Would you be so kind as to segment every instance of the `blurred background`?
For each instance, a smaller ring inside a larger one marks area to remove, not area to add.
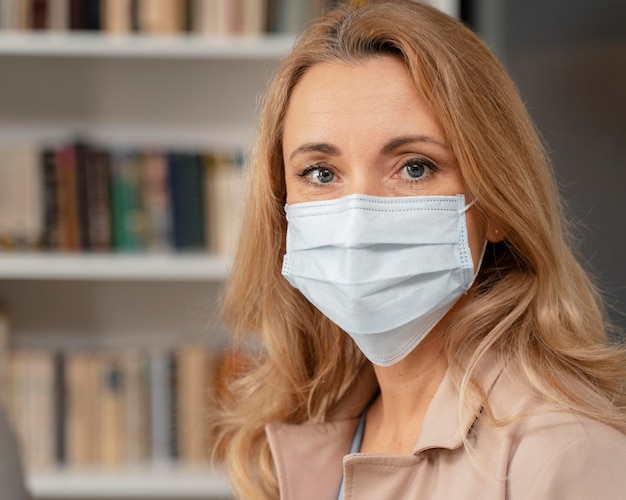
[[[618,328],[616,334],[623,338],[626,327],[626,208],[623,203],[623,191],[626,184],[626,2],[619,0],[527,0],[522,2],[513,0],[473,0],[462,3],[464,17],[484,38],[502,59],[517,83],[551,155],[567,211],[574,221],[574,231],[580,246],[579,250],[586,267],[596,279],[609,304],[609,315]]]

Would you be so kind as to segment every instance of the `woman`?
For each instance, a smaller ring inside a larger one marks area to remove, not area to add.
[[[268,92],[250,172],[251,191],[225,303],[225,319],[241,340],[250,331],[263,345],[249,369],[232,387],[235,404],[224,410],[218,423],[220,448],[224,451],[234,485],[241,498],[389,499],[408,498],[622,498],[626,483],[622,468],[626,459],[625,350],[608,343],[599,299],[567,244],[559,201],[543,147],[513,84],[485,46],[466,27],[429,7],[398,0],[338,9],[311,25],[285,60]]]

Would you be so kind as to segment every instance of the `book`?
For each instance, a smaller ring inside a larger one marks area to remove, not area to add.
[[[72,352],[66,354],[65,374],[66,386],[66,415],[64,432],[66,440],[65,448],[67,465],[83,466],[97,464],[97,442],[96,438],[100,430],[100,414],[97,396],[99,383],[98,376],[98,363],[93,353],[85,352]]]
[[[319,16],[326,10],[337,4],[337,0],[268,0],[270,3],[267,8],[268,16],[268,31],[272,32],[289,33],[297,33],[303,30],[310,21]]]
[[[6,406],[7,402],[7,394],[8,390],[7,383],[8,376],[9,348],[9,322],[8,313],[0,307],[0,405]]]
[[[76,174],[75,153],[72,146],[62,146],[57,150],[55,162],[56,168],[58,213],[59,239],[59,246],[61,250],[68,251],[75,251],[80,249],[80,236],[77,193],[78,193]]]
[[[223,36],[231,33],[231,16],[232,4],[227,0],[192,0],[192,31],[199,34],[209,36]]]
[[[207,195],[211,217],[211,239],[212,245],[211,249],[216,255],[229,256],[233,254],[238,234],[243,207],[244,189],[244,176],[242,155],[238,154],[233,155],[216,153],[209,156],[206,166],[210,180],[206,185],[211,192]]]
[[[111,153],[110,162],[111,181],[110,186],[111,212],[113,232],[113,248],[118,251],[136,251],[145,249],[145,228],[146,224],[142,193],[140,172],[141,166],[141,157],[137,152],[117,150]]]
[[[162,152],[148,151],[143,156],[141,173],[146,222],[146,237],[148,249],[156,251],[164,251],[172,249],[172,234],[171,202],[168,184],[168,167],[166,155]]]
[[[139,0],[138,9],[139,28],[141,32],[148,34],[159,35],[173,35],[183,32],[185,28],[185,12],[186,2],[179,0]]]
[[[125,384],[124,398],[126,439],[124,456],[127,464],[139,464],[146,463],[150,455],[150,424],[149,391],[149,376],[146,358],[142,353],[135,351],[126,351],[121,354],[121,362]]]
[[[205,199],[203,178],[205,174],[201,157],[196,153],[176,152],[169,152],[168,157],[168,181],[171,198],[171,205],[173,228],[173,244],[175,249],[183,251],[194,250],[202,250],[206,248],[204,213]]]
[[[151,461],[155,464],[168,464],[172,462],[174,455],[173,444],[175,439],[174,432],[173,412],[172,375],[172,365],[169,353],[159,352],[150,353],[149,362],[150,425]]]
[[[49,351],[29,350],[20,349],[12,351],[9,358],[8,369],[8,383],[7,412],[15,430],[23,459],[27,467],[31,469],[50,466],[55,463],[54,440],[54,395],[53,380],[54,368],[52,355]]]
[[[83,15],[83,27],[82,29],[90,31],[99,31],[101,28],[101,0],[83,0],[83,7],[82,11]]]
[[[65,355],[63,351],[58,351],[53,353],[54,361],[54,370],[53,387],[55,403],[54,412],[54,444],[56,463],[60,465],[65,464],[67,459],[66,446],[67,444],[65,424],[67,415],[67,389],[65,370]]]
[[[30,27],[35,30],[47,30],[49,27],[49,0],[30,0]]]
[[[126,462],[126,441],[132,437],[127,433],[126,423],[127,383],[122,358],[119,353],[97,353],[98,384],[97,403],[99,410],[99,426],[98,431],[94,438],[97,442],[96,448],[97,450],[96,463],[106,467],[118,466]]]
[[[40,158],[38,148],[35,144],[25,143],[18,147],[17,160],[14,166],[16,170],[18,182],[14,183],[12,187],[18,196],[20,220],[21,229],[18,234],[18,238],[25,248],[34,248],[40,240],[43,228],[43,210],[41,193],[40,166]]]
[[[15,193],[13,186],[15,172],[13,158],[13,152],[9,144],[0,144],[0,157],[4,159],[0,164],[0,240],[1,248],[10,249],[13,247],[13,239],[18,226],[17,217],[17,205],[15,201]]]
[[[102,0],[102,30],[110,34],[126,34],[132,31],[131,8],[132,10],[131,0]]]
[[[89,221],[88,200],[87,200],[89,189],[88,184],[90,175],[93,175],[93,164],[91,147],[83,143],[77,142],[74,147],[76,186],[77,211],[79,228],[80,249],[85,250],[90,250],[89,237]]]
[[[31,0],[17,0],[15,4],[16,6],[14,22],[14,29],[22,30],[26,30],[30,29],[31,25]]]
[[[242,15],[242,20],[241,33],[246,36],[257,36],[267,31],[267,8],[268,10],[267,0],[241,0],[240,4]]]
[[[0,30],[6,31],[15,29],[17,23],[16,19],[17,15],[17,6],[18,0],[4,0],[0,2]]]
[[[69,0],[69,26],[71,30],[85,30],[85,0]]]
[[[11,246],[19,248],[33,248],[40,242],[43,225],[43,213],[40,176],[39,155],[37,148],[33,144],[23,143],[6,146],[1,153],[3,159],[0,169],[4,188],[0,188],[0,235],[8,240]]]
[[[69,30],[69,0],[49,0],[48,8],[49,12],[49,28],[51,31],[62,32]]]
[[[42,236],[40,246],[46,249],[57,249],[60,247],[59,222],[59,210],[57,194],[58,193],[56,163],[56,151],[51,148],[44,148],[41,153],[41,160],[40,164],[41,168],[42,190],[42,201],[44,213]]]
[[[179,459],[182,463],[198,464],[207,463],[208,459],[209,442],[207,434],[207,420],[210,419],[214,366],[212,353],[207,347],[201,344],[188,344],[183,346],[176,351],[177,384],[176,405],[178,416],[177,428]]]
[[[80,214],[82,223],[81,228],[82,248],[94,251],[105,251],[110,249],[111,243],[109,194],[110,176],[110,156],[107,152],[93,146],[79,145],[76,150],[81,152],[77,161],[78,172],[80,181],[78,188],[81,193],[78,198],[81,202]]]

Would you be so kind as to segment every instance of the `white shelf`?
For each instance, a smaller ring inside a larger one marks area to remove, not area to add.
[[[230,268],[230,259],[212,256],[206,254],[130,254],[124,255],[92,254],[68,254],[22,253],[11,254],[0,254],[0,279],[35,280],[84,280],[107,281],[220,281],[226,277]]]
[[[189,499],[232,498],[232,491],[224,472],[203,467],[147,467],[143,468],[117,470],[85,469],[55,469],[33,473],[27,477],[27,486],[34,498],[93,498],[95,494],[99,498],[166,498]]]
[[[231,59],[255,59],[264,60],[281,58],[290,48],[294,41],[294,35],[268,35],[249,37],[207,37],[195,35],[153,36],[136,34],[130,35],[109,35],[100,33],[76,32],[0,32],[0,56],[44,56],[81,57],[150,58]]]

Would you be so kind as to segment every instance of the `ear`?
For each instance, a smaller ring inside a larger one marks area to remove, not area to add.
[[[496,243],[502,241],[505,236],[503,229],[494,226],[490,221],[488,224],[486,237],[488,241],[492,243]]]

